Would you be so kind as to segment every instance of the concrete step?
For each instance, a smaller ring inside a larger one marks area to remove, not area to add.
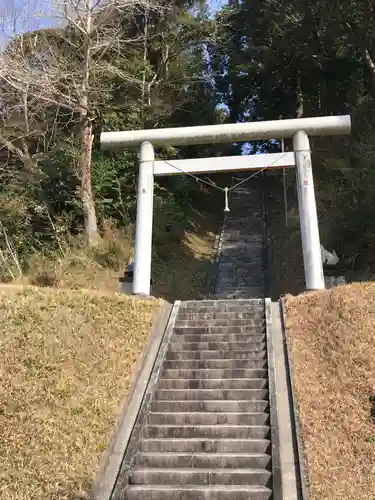
[[[248,306],[242,303],[246,301],[248,303],[252,300],[261,300],[259,299],[244,299],[232,300],[218,299],[219,306],[213,307],[204,305],[191,308],[180,309],[179,312],[180,315],[193,313],[196,314],[203,314],[207,313],[212,314],[217,314],[218,312],[222,312],[230,314],[237,314],[237,313],[254,315],[252,314],[264,314],[264,306],[256,305],[252,305]]]
[[[154,400],[151,404],[151,412],[206,412],[239,413],[243,412],[248,413],[263,412],[268,411],[269,405],[268,400],[248,400],[216,400],[200,401],[186,400],[178,401],[174,400],[166,401],[162,401]]]
[[[223,269],[216,281],[217,286],[222,286],[226,284],[234,289],[239,289],[245,286],[258,287],[263,286],[264,283],[262,265],[258,263],[253,269],[249,266],[245,268],[240,269],[232,270]]]
[[[265,321],[254,324],[248,324],[241,326],[212,326],[180,327],[176,327],[174,330],[174,334],[177,335],[184,334],[182,335],[191,334],[206,334],[210,333],[217,334],[230,334],[261,333],[265,333]]]
[[[258,315],[254,315],[249,318],[233,318],[217,319],[195,320],[181,320],[177,319],[175,322],[175,328],[180,328],[187,327],[191,328],[198,327],[243,327],[248,325],[251,326],[258,326],[264,324],[265,318],[263,313]]]
[[[238,243],[231,242],[231,246],[227,243],[222,246],[218,262],[219,271],[217,278],[221,277],[222,272],[234,272],[244,270],[245,272],[249,269],[255,278],[257,275],[257,265],[261,271],[264,267],[264,250],[263,245],[259,245],[259,249],[253,245],[244,247],[238,246]]]
[[[243,283],[248,282],[253,286],[263,284],[264,280],[264,270],[262,262],[251,264],[247,264],[246,266],[230,268],[224,263],[219,265],[220,274],[217,277],[216,282],[221,282],[221,283],[237,281],[232,285],[237,288],[243,285]]]
[[[241,289],[235,289],[232,287],[226,285],[225,287],[219,286],[217,289],[217,295],[225,297],[237,298],[246,297],[259,297],[264,295],[264,288],[258,287],[244,287]]]
[[[218,278],[220,278],[224,272],[228,274],[232,273],[235,274],[240,274],[247,273],[249,269],[253,272],[258,270],[259,266],[262,266],[263,262],[263,250],[258,252],[251,255],[251,258],[247,256],[245,260],[241,254],[243,260],[237,259],[238,261],[236,263],[236,252],[231,252],[223,253],[223,258],[220,258],[219,264],[220,268],[220,275]],[[228,259],[233,257],[233,261]]]
[[[245,200],[240,201],[240,199],[237,200],[231,199],[231,211],[227,215],[226,222],[224,227],[225,231],[233,231],[238,230],[242,228],[246,229],[248,234],[250,234],[255,231],[260,232],[262,229],[263,222],[261,214],[253,203],[249,203]],[[246,213],[247,217],[241,220],[240,217],[244,213]]]
[[[226,300],[219,300],[212,298],[214,299],[196,300],[187,300],[181,303],[181,308],[186,309],[184,308],[191,307],[199,307],[203,305],[205,306],[214,307],[221,304],[226,304],[233,305],[232,301]],[[241,305],[260,306],[264,306],[264,300],[253,301],[251,300],[249,301],[241,301]]]
[[[161,468],[157,467],[153,468],[150,467],[146,468],[136,467],[131,471],[130,482],[132,484],[189,485],[208,485],[212,484],[229,485],[256,485],[269,486],[271,475],[269,471],[262,469],[229,469],[225,468],[221,469],[203,469],[181,468],[177,469],[173,468]]]
[[[171,338],[171,343],[236,343],[236,342],[243,343],[251,343],[266,342],[266,333],[265,333],[250,334],[252,333],[244,334],[190,334],[182,335],[184,334],[175,335],[173,334]]]
[[[239,319],[252,319],[254,316],[254,314],[259,314],[264,317],[264,310],[257,312],[239,312],[241,311],[230,312],[226,311],[222,312],[199,312],[179,313],[177,317],[177,321],[202,321],[216,319],[216,320]]]
[[[245,287],[239,288],[232,287],[228,285],[223,286],[219,285],[216,292],[217,294],[221,293],[226,295],[225,296],[235,297],[260,296],[264,294],[264,290],[263,286],[261,287],[243,286]]]
[[[235,272],[236,270],[245,269],[247,270],[259,266],[259,263],[263,264],[263,248],[262,251],[256,252],[246,252],[246,253],[238,251],[225,252],[223,251],[220,257],[219,265],[223,267],[223,272],[227,269]]]
[[[130,485],[126,490],[124,500],[271,500],[272,493],[269,488],[262,486],[255,486],[217,485],[207,486],[151,485]]]
[[[252,246],[255,248],[263,248],[264,242],[264,238],[263,234],[254,234],[250,235],[246,234],[239,235],[239,234],[232,235],[224,234],[222,241],[221,251],[225,250],[225,245],[228,244],[235,245],[239,244],[243,245]]]
[[[257,220],[253,218],[253,221],[257,226],[253,229],[246,228],[242,225],[235,225],[237,224],[227,225],[224,229],[223,236],[222,240],[224,241],[232,239],[238,239],[243,242],[248,240],[251,241],[257,241],[255,240],[263,241],[264,236],[263,233],[263,224],[257,224]]]
[[[176,453],[170,452],[168,453],[139,453],[136,457],[135,462],[136,466],[143,467],[188,468],[210,468],[215,469],[232,468],[245,468],[268,469],[271,463],[271,459],[270,455],[262,453],[247,454],[243,453],[239,454],[231,453],[224,454],[212,453]]]
[[[173,337],[169,347],[169,352],[194,351],[203,351],[214,350],[219,352],[236,351],[257,351],[266,350],[266,343],[264,342],[214,342],[184,342],[180,340],[173,343]]]
[[[218,288],[228,288],[228,292],[236,292],[251,288],[264,290],[263,276],[256,280],[250,271],[237,276],[233,275],[229,276],[223,274],[220,279],[218,279],[216,284]]]
[[[196,400],[224,400],[228,401],[233,400],[262,400],[268,398],[268,389],[227,389],[161,389],[156,390],[154,396],[155,400],[171,401]]]
[[[271,445],[270,440],[266,439],[213,439],[191,438],[186,439],[170,438],[165,439],[144,439],[140,441],[140,452],[160,452],[164,453],[168,452],[183,453],[270,453]]]
[[[236,235],[236,231],[241,231],[245,234],[249,236],[253,234],[261,234],[263,229],[263,222],[261,217],[256,213],[254,214],[252,213],[253,209],[251,206],[248,207],[245,205],[239,209],[234,205],[233,200],[229,205],[234,208],[232,209],[229,216],[226,220],[226,223],[224,229],[225,235],[228,232],[232,232]],[[243,220],[237,220],[243,210],[244,211],[249,214],[247,219]]]
[[[234,288],[239,288],[248,282],[252,286],[258,286],[263,285],[264,280],[263,275],[263,267],[261,263],[257,263],[259,264],[249,265],[242,268],[225,268],[221,270],[216,282],[224,284],[227,283],[233,285]]]
[[[215,379],[238,378],[243,378],[247,379],[256,378],[265,378],[268,374],[266,369],[164,369],[161,375],[164,379],[168,378],[181,379],[187,378],[188,379]]]
[[[230,300],[217,300],[213,301],[190,302],[187,302],[181,305],[177,314],[186,314],[191,312],[195,313],[215,313],[222,312],[237,313],[235,312],[249,313],[264,312],[264,301],[262,300],[257,301],[247,300],[234,301]]]
[[[221,291],[234,296],[249,293],[263,293],[264,289],[264,284],[251,283],[244,280],[240,282],[237,280],[225,280],[227,281],[217,282],[216,292]]]
[[[242,286],[233,286],[227,283],[223,284],[218,284],[217,289],[217,293],[221,292],[226,294],[225,297],[235,298],[252,297],[259,297],[264,295],[264,291],[265,289],[263,285],[254,285],[245,284]]]
[[[157,384],[157,389],[182,389],[186,390],[197,389],[267,389],[268,385],[268,381],[267,378],[258,378],[248,379],[244,378],[234,379],[226,378],[228,379],[187,379],[185,378],[181,379],[161,378]]]
[[[263,235],[261,226],[254,227],[254,232],[248,230],[250,229],[240,226],[236,226],[233,230],[229,232],[225,231],[222,239],[222,243],[231,243],[248,244],[248,246],[252,246],[255,248],[263,247],[264,236]]]
[[[262,221],[261,213],[259,213],[246,218],[244,217],[242,218],[237,215],[236,214],[235,220],[232,224],[231,222],[231,227],[236,226],[236,228],[245,228],[251,231],[252,227],[250,223],[249,225],[249,221],[253,222],[257,222]]]
[[[222,279],[217,281],[216,285],[216,289],[226,290],[228,293],[237,294],[245,292],[249,290],[261,291],[264,290],[264,284],[263,282],[252,279],[250,272],[248,275],[244,275],[236,277],[226,277]],[[248,324],[254,324],[254,322]]]
[[[270,430],[269,426],[241,425],[214,425],[216,426],[207,425],[191,426],[187,425],[183,426],[169,425],[147,425],[143,432],[143,438],[205,438],[209,439],[228,438],[239,439],[243,438],[262,439],[268,439],[270,435]]]
[[[264,249],[263,241],[256,241],[252,243],[247,242],[243,242],[240,240],[226,241],[224,240],[221,246],[220,259],[226,254],[230,255],[233,253],[234,255],[238,253],[238,255],[244,254],[245,255],[255,255],[253,254],[259,255]]]
[[[225,276],[223,275],[221,279],[217,280],[217,287],[224,288],[228,288],[228,292],[239,292],[245,289],[255,289],[262,290],[264,289],[263,274],[262,275],[257,271],[258,278],[253,276],[252,272],[248,272],[250,273],[234,276]]]
[[[151,412],[148,416],[147,420],[150,425],[215,425],[269,425],[269,414],[265,412],[251,413],[232,413],[202,412],[161,412],[157,413]]]
[[[206,360],[227,359],[238,360],[261,359],[265,359],[267,356],[267,351],[263,350],[239,351],[229,351],[207,350],[195,351],[190,350],[186,351],[182,351],[174,352],[168,351],[166,354],[166,360]]]
[[[195,368],[200,369],[246,369],[267,368],[267,359],[247,359],[243,360],[229,359],[214,359],[212,360],[176,360],[172,361],[168,360],[164,362],[163,367],[167,369],[191,369]]]
[[[244,286],[244,284],[248,284],[253,287],[258,286],[263,286],[264,282],[264,271],[262,263],[253,266],[249,265],[244,268],[236,268],[232,269],[228,268],[224,268],[220,273],[215,282],[223,284],[227,283],[231,285],[234,289],[238,289]]]

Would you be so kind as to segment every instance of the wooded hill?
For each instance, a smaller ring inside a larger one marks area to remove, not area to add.
[[[99,150],[99,133],[103,130],[129,129],[192,125],[350,113],[353,117],[353,131],[350,138],[321,139],[312,141],[314,166],[323,243],[370,276],[375,262],[371,250],[375,242],[375,225],[373,214],[373,174],[375,67],[375,2],[332,1],[324,2],[261,0],[232,1],[212,13],[206,1],[162,0],[114,0],[78,3],[55,0],[52,20],[42,29],[17,28],[1,52],[0,87],[1,128],[0,137],[0,278],[9,281],[28,273],[37,258],[45,262],[56,261],[77,248],[89,250],[102,264],[117,268],[124,259],[124,239],[130,240],[126,252],[130,252],[132,226],[135,214],[135,186],[138,152],[104,153]],[[184,228],[188,227],[191,201],[204,196],[194,181],[179,176],[157,184],[155,209],[155,249],[162,252],[174,226],[176,241],[183,238]],[[241,145],[174,148],[158,151],[159,157],[187,157],[240,153]],[[272,142],[252,145],[265,151],[276,151],[281,146]],[[102,245],[109,229],[112,236],[104,257]],[[10,8],[3,20],[8,24],[18,13]],[[292,194],[294,189],[292,177],[287,178]],[[280,176],[272,181],[280,185]]]

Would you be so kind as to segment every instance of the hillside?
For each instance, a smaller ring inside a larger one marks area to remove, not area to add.
[[[364,283],[345,286],[319,293],[309,293],[294,297],[286,296],[287,327],[294,371],[294,381],[308,466],[311,489],[310,500],[351,500],[358,499],[369,500],[375,498],[375,374],[374,370],[375,348],[374,336],[375,328],[375,283]]]
[[[136,362],[147,341],[154,312],[159,304],[155,301],[146,302],[128,298],[122,295],[83,290],[68,290],[40,289],[32,287],[4,286],[0,288],[0,317],[2,328],[0,347],[0,500],[76,500],[86,498],[102,452],[105,448],[119,412],[129,390]]]

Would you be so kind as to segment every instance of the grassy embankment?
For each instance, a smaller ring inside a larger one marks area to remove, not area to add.
[[[286,296],[287,327],[294,371],[294,380],[301,421],[302,431],[308,465],[311,490],[310,500],[374,500],[375,494],[375,283],[362,283],[339,287],[328,291],[303,294],[295,297]]]

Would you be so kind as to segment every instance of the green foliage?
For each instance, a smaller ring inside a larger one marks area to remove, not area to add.
[[[130,220],[134,219],[136,196],[136,174],[137,156],[134,151],[126,152],[115,155],[106,155],[98,151],[94,151],[92,165],[92,181],[96,199],[97,212],[100,220],[111,219],[115,219],[120,223],[124,225],[129,224]]]
[[[138,152],[134,150],[112,153],[100,151],[99,134],[102,130],[115,130],[162,126],[176,126],[211,123],[217,120],[216,104],[213,84],[207,80],[208,63],[205,54],[207,43],[215,38],[216,21],[208,17],[204,1],[175,0],[165,3],[164,10],[138,10],[136,14],[125,9],[120,15],[109,15],[101,27],[102,18],[96,18],[98,40],[110,28],[118,28],[119,39],[103,52],[97,48],[92,52],[88,100],[88,111],[95,135],[92,154],[91,179],[102,241],[89,252],[82,239],[83,215],[79,172],[77,166],[79,155],[78,125],[80,116],[76,108],[82,64],[82,33],[74,25],[53,29],[42,29],[17,37],[7,46],[6,54],[33,70],[44,64],[60,68],[53,76],[56,89],[56,102],[45,103],[36,82],[29,95],[1,78],[0,103],[6,105],[6,112],[0,124],[0,157],[1,167],[0,210],[1,214],[0,245],[4,258],[0,260],[0,279],[9,279],[24,273],[34,275],[35,283],[55,285],[61,281],[67,256],[71,256],[70,267],[77,255],[84,255],[77,264],[77,268],[88,260],[117,271],[132,254],[132,235],[135,219]],[[154,244],[157,254],[168,256],[168,241],[180,241],[188,224],[186,207],[197,189],[195,182],[179,176],[161,180],[155,191]],[[194,151],[168,147],[157,152],[160,157],[182,158]],[[216,154],[217,149],[209,147],[206,154]]]
[[[293,0],[287,3],[276,0],[239,0],[231,2],[218,13],[220,33],[217,42],[209,45],[209,50],[218,101],[228,108],[228,121],[235,121],[289,118],[350,113],[353,118],[353,131],[350,139],[320,139],[312,141],[314,172],[318,194],[320,225],[324,244],[335,248],[349,261],[358,254],[357,265],[375,265],[372,249],[375,244],[374,190],[375,172],[373,165],[375,150],[375,49],[374,10],[370,2],[335,0],[331,2],[320,0],[314,3],[303,0]],[[268,143],[252,144],[254,150],[270,151],[276,146]]]
[[[168,253],[168,246],[172,243],[179,243],[182,239],[185,230],[187,225],[186,207],[182,201],[176,199],[172,192],[165,190],[161,191],[159,188],[159,194],[155,196],[154,209],[153,240],[160,257],[162,255],[167,257]]]

